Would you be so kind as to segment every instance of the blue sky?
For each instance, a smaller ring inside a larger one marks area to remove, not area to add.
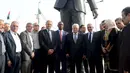
[[[7,22],[12,22],[11,21],[15,20],[19,21],[20,25],[20,29],[19,30],[20,32],[24,30],[25,30],[25,26],[27,22],[33,22],[31,23],[37,22],[36,15],[37,14],[38,2],[41,1],[40,6],[40,8],[44,16],[43,18],[41,15],[40,19],[41,18],[40,26],[43,26],[45,23],[45,17],[48,21],[48,19],[53,21],[54,25],[53,24],[53,29],[57,30],[57,24],[59,20],[60,22],[60,15],[58,11],[53,8],[56,0],[0,0],[1,1],[0,4],[0,10],[1,8],[0,15],[0,19],[4,19],[6,23]],[[124,7],[129,6],[130,0],[103,0],[105,1],[101,3],[97,3],[98,8],[98,11],[99,15],[97,19],[95,20],[93,20],[92,14],[90,10],[89,6],[86,2],[87,15],[86,13],[86,25],[87,23],[91,23],[95,26],[95,30],[99,30],[99,23],[104,19],[110,19],[114,20],[116,17],[120,17],[121,15],[121,11]],[[6,19],[7,15],[10,10],[11,12],[10,20],[8,21]],[[96,0],[96,2],[100,1],[98,0]]]

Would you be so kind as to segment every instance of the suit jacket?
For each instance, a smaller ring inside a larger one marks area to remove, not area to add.
[[[60,33],[58,29],[56,32],[56,52],[58,56],[62,55],[63,53],[65,56],[65,50],[64,45],[65,47],[65,41],[67,33],[66,31],[62,31],[62,42],[60,39]],[[61,51],[62,49],[62,53]]]
[[[101,47],[101,39],[100,32],[93,32],[92,42],[89,42],[88,36],[88,32],[86,35],[85,33],[85,42],[86,48],[85,46],[86,51],[86,55],[88,58],[93,57],[100,57],[101,55],[101,50],[102,52]]]
[[[45,30],[41,30],[39,33],[39,42],[41,49],[42,54],[44,54],[44,56],[47,56],[49,48],[50,49],[54,49],[55,51],[56,47],[55,49],[56,41],[55,36],[55,32],[51,30],[52,38],[52,42],[50,39],[49,34],[46,28]]]
[[[11,61],[13,66],[15,65],[16,51],[16,45],[12,35],[11,36],[11,32],[9,31],[4,34],[5,40],[6,45],[5,43],[6,47],[7,60],[10,60]]]
[[[65,45],[66,53],[69,54],[70,58],[75,60],[82,59],[82,55],[83,56],[85,51],[84,44],[84,35],[79,33],[78,34],[78,38],[76,43],[74,42],[73,37],[73,33],[69,33],[71,34],[67,34]]]
[[[130,28],[130,22],[129,24],[125,26],[122,32],[122,41],[120,49],[120,57],[125,58],[121,60],[123,60],[123,67],[125,70],[130,72],[130,43],[129,45],[130,39],[130,32],[129,34]]]
[[[22,45],[22,50],[21,54],[22,60],[26,61],[24,60],[30,60],[32,53],[32,47],[33,45],[31,43],[30,37],[28,32],[26,31],[25,31],[21,33],[20,36],[21,41]]]
[[[2,49],[2,41],[0,37],[0,55],[2,55],[3,54]],[[1,33],[0,31],[0,33],[3,38],[3,42],[5,45],[5,42],[4,33]],[[6,49],[6,48],[5,47],[5,49]]]
[[[73,0],[74,6],[77,11],[80,11],[86,13],[86,9],[85,4],[86,3],[85,0]],[[59,10],[65,7],[66,4],[68,0],[56,0],[56,2],[54,8],[58,10]],[[91,10],[97,9],[97,7],[94,0],[87,0],[90,6]]]

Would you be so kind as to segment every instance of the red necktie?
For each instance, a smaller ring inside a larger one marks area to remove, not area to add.
[[[60,41],[62,41],[62,31],[60,29]]]

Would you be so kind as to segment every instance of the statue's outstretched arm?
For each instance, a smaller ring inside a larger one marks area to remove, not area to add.
[[[91,10],[94,17],[95,20],[98,16],[97,9],[98,9],[95,1],[96,0],[87,0],[89,4]]]
[[[96,5],[96,4],[95,0],[87,0],[91,9],[91,11],[96,10],[94,9],[98,9]]]

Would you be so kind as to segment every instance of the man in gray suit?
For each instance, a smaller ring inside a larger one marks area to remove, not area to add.
[[[24,73],[32,73],[31,70],[31,59],[34,58],[33,45],[31,34],[32,30],[33,27],[31,23],[27,23],[26,27],[26,31],[22,32],[20,35],[20,36],[22,43],[22,53],[21,51],[22,59],[22,67],[21,72]]]
[[[4,38],[2,32],[3,32],[2,29],[3,31],[4,21],[0,19],[0,73],[4,73],[5,69],[5,51],[6,53],[5,47]]]
[[[56,2],[54,8],[58,10],[59,11],[60,11],[61,18],[61,22],[62,20],[65,25],[64,28],[65,31],[70,32],[71,32],[72,28],[71,29],[72,25],[72,24],[77,23],[80,25],[86,24],[85,23],[85,15],[86,13],[85,2],[86,4],[85,0],[56,0]],[[95,17],[96,19],[98,15],[97,12],[97,7],[94,0],[87,0],[89,4],[95,20]]]

